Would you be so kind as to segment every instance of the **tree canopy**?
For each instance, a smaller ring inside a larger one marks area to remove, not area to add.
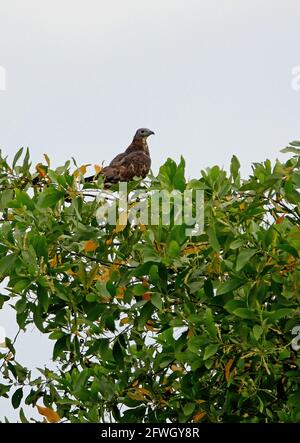
[[[154,190],[204,190],[204,231],[193,236],[187,235],[186,224],[164,223],[162,212],[158,224],[100,224],[97,216],[103,184],[100,177],[95,184],[83,184],[86,165],[79,167],[69,160],[64,166],[53,169],[46,154],[44,163],[32,168],[28,151],[19,150],[11,163],[0,155],[0,278],[3,288],[0,297],[0,308],[12,304],[20,331],[32,325],[53,341],[53,360],[56,369],[39,368],[39,376],[34,375],[18,359],[14,337],[8,337],[0,350],[1,375],[0,395],[8,399],[19,412],[21,422],[29,421],[22,408],[23,403],[37,407],[42,420],[80,422],[296,422],[300,420],[300,360],[295,332],[300,324],[300,193],[300,142],[293,142],[285,150],[291,157],[284,163],[267,161],[252,164],[252,174],[246,179],[240,178],[240,161],[233,155],[229,173],[217,166],[202,170],[198,179],[185,179],[185,164],[183,159],[177,164],[169,158],[161,167],[157,178],[151,175],[143,182],[135,181],[129,185],[133,197],[135,189],[143,189],[146,201]],[[139,202],[133,198],[130,203],[132,207]],[[171,200],[171,214],[175,203]]]

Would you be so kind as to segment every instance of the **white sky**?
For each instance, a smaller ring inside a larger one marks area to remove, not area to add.
[[[236,154],[242,162],[244,174],[249,172],[251,162],[286,157],[278,151],[291,140],[300,138],[300,91],[292,88],[292,69],[300,64],[300,4],[298,0],[87,0],[83,1],[73,0],[1,0],[0,5],[0,65],[6,72],[6,91],[2,90],[0,77],[0,148],[12,156],[20,146],[29,146],[35,163],[40,162],[45,151],[56,167],[74,155],[79,164],[108,162],[112,157],[128,146],[136,129],[145,126],[155,131],[156,135],[149,140],[155,173],[168,156],[178,160],[181,154],[186,158],[188,176],[197,178],[201,169],[214,164],[228,167],[232,154]],[[42,365],[48,348],[41,337],[33,331],[20,347],[20,359],[33,366]],[[14,419],[9,402],[1,400],[0,405],[0,419],[6,414]],[[13,315],[6,312],[0,318],[0,323],[11,332]]]

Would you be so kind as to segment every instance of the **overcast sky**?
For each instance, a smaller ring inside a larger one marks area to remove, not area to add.
[[[35,163],[42,160],[43,153],[47,153],[56,167],[74,156],[79,164],[106,162],[129,145],[136,128],[147,126],[156,132],[149,141],[155,173],[168,156],[178,160],[182,154],[186,159],[188,177],[198,177],[201,169],[216,163],[227,168],[234,153],[241,159],[244,174],[249,173],[251,162],[286,157],[278,151],[293,139],[300,139],[300,91],[295,74],[300,63],[300,0],[74,0],[2,0],[0,4],[0,148],[11,157],[20,146],[29,146]],[[19,359],[30,366],[43,365],[49,352],[45,339],[31,328],[28,339],[20,337]],[[0,315],[0,324],[6,328],[9,336],[14,332],[14,314],[6,311]],[[0,399],[0,420],[5,414],[13,420],[16,416],[8,401]]]

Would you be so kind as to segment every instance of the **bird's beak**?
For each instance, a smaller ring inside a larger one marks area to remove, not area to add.
[[[149,131],[149,135],[154,135],[156,134],[152,131]]]

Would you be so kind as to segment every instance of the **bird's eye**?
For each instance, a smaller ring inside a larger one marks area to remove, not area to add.
[[[142,130],[141,129],[141,133],[144,133],[146,131]]]

